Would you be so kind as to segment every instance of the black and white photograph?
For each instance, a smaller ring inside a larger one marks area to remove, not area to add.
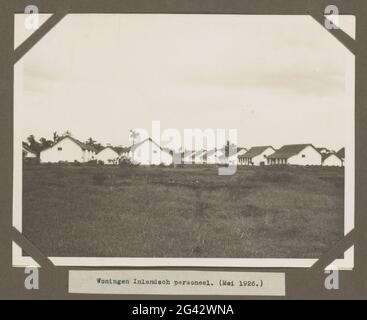
[[[57,266],[182,266],[271,267],[309,267],[354,228],[354,175],[355,57],[350,51],[310,15],[124,14],[68,14],[14,65],[14,175],[13,226]],[[25,15],[18,13],[15,17],[15,47],[30,35]],[[355,38],[355,16],[344,15],[336,22],[350,37]],[[29,265],[31,257],[14,244],[14,265]],[[341,268],[353,268],[353,256],[350,251],[348,257],[340,257]],[[39,24],[45,23],[50,15],[39,14]]]

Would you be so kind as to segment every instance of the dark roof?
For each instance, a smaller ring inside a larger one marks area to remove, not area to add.
[[[326,153],[322,154],[322,161],[326,160],[329,156],[334,155],[341,160],[343,160],[336,154],[338,153],[332,152],[328,153]]]
[[[113,148],[116,152],[120,154],[129,152],[130,151],[130,147],[123,147],[119,146],[117,147],[113,147]]]
[[[78,140],[77,139],[70,136],[64,136],[66,137],[62,137],[59,141],[55,143],[50,147],[43,150],[42,151],[49,149],[53,147],[62,141],[66,139],[70,139],[71,140],[79,146],[84,150],[92,151],[94,152],[96,151],[94,147],[86,144]]]
[[[339,158],[344,159],[345,157],[345,148],[344,147],[340,149],[336,154],[337,154]]]
[[[107,149],[110,149],[119,154],[119,153],[116,147],[109,146],[105,146],[107,147],[104,147],[98,150],[98,154]]]
[[[22,145],[25,150],[30,153],[32,153],[36,155],[37,153],[30,148],[27,143],[23,142],[22,141]]]
[[[311,144],[295,144],[293,145],[285,145],[283,146],[278,150],[274,153],[268,156],[270,157],[267,158],[274,158],[287,159],[293,156],[298,154],[304,149],[309,146],[313,147],[317,152],[317,149]]]
[[[95,152],[98,153],[103,150],[105,149],[105,147],[101,145],[94,145]]]
[[[146,139],[141,141],[138,143],[129,147],[128,147],[130,152],[131,149],[131,151],[135,151],[138,147],[147,141],[149,141],[157,146],[163,151],[169,153],[173,154],[171,150],[167,148],[163,148],[154,141],[150,137]]]
[[[99,153],[106,149],[110,149],[114,151],[120,155],[123,153],[128,153],[130,151],[130,147],[125,147],[119,146],[115,147],[110,145],[107,146],[102,148],[98,150],[98,154]]]
[[[129,152],[131,149],[131,147],[123,147],[123,152]]]
[[[252,158],[259,155],[263,153],[266,149],[271,148],[274,150],[275,149],[271,146],[256,146],[251,148],[250,148],[246,153],[240,156],[240,158]]]
[[[86,144],[78,140],[77,139],[70,136],[65,136],[67,137],[62,138],[59,142],[66,138],[69,138],[77,144],[83,149],[85,150],[94,151],[94,152],[96,151],[94,147]]]

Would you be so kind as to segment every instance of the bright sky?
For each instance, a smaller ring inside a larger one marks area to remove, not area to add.
[[[346,137],[354,111],[354,57],[346,48],[309,16],[172,15],[113,15],[67,15],[51,32],[49,32],[15,67],[15,101],[17,110],[22,116],[22,135],[24,139],[31,134],[51,139],[53,131],[64,132],[68,130],[77,138],[83,141],[91,137],[103,143],[129,146],[129,129],[142,128],[150,131],[152,121],[159,120],[162,128],[187,129],[191,128],[238,129],[238,142],[239,146],[272,145],[277,148],[284,144],[306,143],[338,149],[348,142]],[[19,43],[27,35],[22,16],[17,16],[15,23],[15,42]],[[349,30],[354,30],[354,18],[348,15],[343,21]]]

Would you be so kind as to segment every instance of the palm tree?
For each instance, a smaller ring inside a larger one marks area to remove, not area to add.
[[[37,142],[34,135],[33,134],[31,135],[27,138],[28,143],[29,141],[29,146],[31,150],[37,153],[40,151],[41,147],[40,143]]]
[[[53,141],[54,143],[58,142],[59,138],[60,138],[56,130],[54,133],[53,131]]]
[[[140,134],[137,132],[133,130],[130,130],[130,139],[134,140],[133,141],[133,146],[135,143],[135,139],[138,138]]]
[[[86,142],[87,145],[94,146],[95,145],[97,141],[90,137]]]
[[[28,141],[31,146],[33,142],[34,143],[36,140],[35,141],[35,137],[33,134],[31,135],[27,138],[27,142]]]
[[[53,143],[52,141],[46,139],[46,138],[43,137],[39,139],[40,143],[40,150],[42,150],[50,147]]]

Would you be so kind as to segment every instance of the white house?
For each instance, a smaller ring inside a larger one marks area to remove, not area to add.
[[[213,150],[207,150],[205,154],[205,163],[208,164],[218,164],[218,151],[215,149],[211,149]]]
[[[23,158],[26,159],[37,159],[37,154],[30,149],[26,143],[23,143],[22,148]]]
[[[187,150],[183,152],[182,151],[181,157],[182,155],[182,163],[185,164],[194,164],[195,158],[196,151]]]
[[[266,165],[267,163],[268,156],[274,153],[275,149],[271,146],[256,146],[251,148],[246,152],[238,157],[239,164],[242,165],[255,165],[257,166],[262,165]]]
[[[237,154],[236,152],[237,157],[239,157],[245,154],[248,150],[246,148],[240,147],[238,148],[237,149]]]
[[[195,164],[207,164],[207,150],[201,150],[197,152],[195,152],[193,153],[194,161]]]
[[[213,150],[201,150],[197,152],[194,152],[191,156],[193,160],[193,163],[198,164],[217,164],[218,162],[218,153],[220,152],[215,149],[211,149]],[[190,159],[190,156],[187,157]]]
[[[236,165],[240,165],[240,157],[244,155],[248,150],[245,148],[241,147],[237,147],[235,153],[232,149],[230,154],[229,155],[230,151],[228,147],[223,148],[225,149],[221,149],[219,157],[219,163],[223,164]],[[231,153],[234,152],[233,154]]]
[[[169,165],[173,164],[173,157],[171,152],[167,149],[162,148],[155,142],[150,138],[148,138],[136,144],[131,146],[129,152],[129,158],[132,163],[140,165],[158,165],[162,164],[165,165]]]
[[[322,156],[318,150],[311,144],[296,144],[294,145],[286,145],[282,147],[274,153],[268,156],[268,165],[283,165],[287,164],[294,165],[322,165]]]
[[[115,147],[115,150],[119,153],[120,157],[120,159],[123,158],[127,159],[129,157],[130,147]]]
[[[232,145],[231,147],[226,146],[222,148],[217,150],[216,155],[216,159],[218,164],[226,164],[226,165],[230,164],[231,165],[240,163],[239,162],[239,157],[243,155],[247,152],[247,149],[238,147],[236,147]],[[230,148],[234,148],[233,149],[230,150]],[[235,147],[237,149],[233,150]]]
[[[200,151],[193,152],[191,155],[192,159],[193,163],[198,164],[203,164],[207,161],[205,161],[206,150],[198,150]],[[187,158],[189,162],[190,156],[190,155],[187,155]]]
[[[219,149],[216,150],[216,160],[217,164],[219,164],[223,165],[228,164],[228,157],[226,155],[226,150],[224,146],[223,148]]]
[[[240,160],[241,157],[248,151],[247,149],[242,147],[238,147],[237,150],[236,154],[232,156],[231,157],[232,160],[229,161],[230,164],[236,164],[241,165]],[[236,161],[236,163],[234,163],[232,162]]]
[[[100,161],[104,163],[102,164],[118,164],[119,162],[120,155],[118,151],[114,148],[110,146],[108,146],[106,147],[97,153],[95,157],[97,161]]]
[[[89,146],[70,136],[65,136],[56,143],[50,147],[40,152],[40,162],[43,163],[74,162],[87,162],[95,159],[95,150],[93,147]]]
[[[335,153],[332,153],[328,154],[323,154],[322,157],[322,165],[325,166],[337,166],[342,167],[343,165],[343,160]]]

